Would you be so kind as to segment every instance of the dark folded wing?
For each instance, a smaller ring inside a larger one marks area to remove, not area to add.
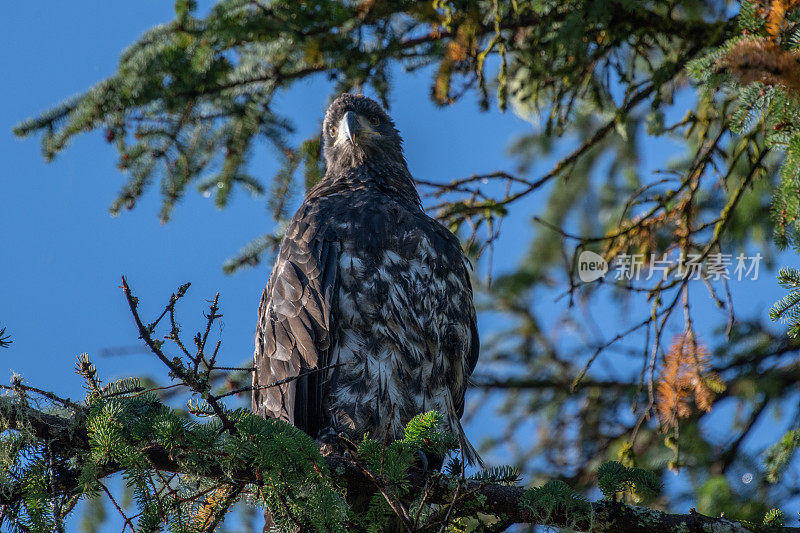
[[[254,412],[262,416],[287,420],[314,437],[323,422],[322,402],[330,350],[332,343],[331,314],[334,304],[338,263],[338,248],[337,243],[324,239],[314,216],[305,217],[298,213],[282,242],[275,266],[261,299],[255,345],[252,403]]]
[[[469,380],[476,366],[479,356],[480,344],[477,326],[477,320],[471,297],[472,293],[471,283],[469,279],[469,275],[465,267],[464,272],[466,279],[466,284],[469,289],[470,294],[469,303],[466,307],[465,312],[472,314],[469,318],[470,324],[470,339],[468,351],[465,355],[465,368],[464,366],[465,375],[463,381],[463,388],[458,396],[454,399],[456,403],[455,407],[459,418],[463,415],[466,391]]]

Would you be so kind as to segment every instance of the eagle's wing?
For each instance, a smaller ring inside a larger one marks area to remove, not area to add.
[[[460,348],[453,356],[460,359],[453,367],[457,375],[452,376],[448,383],[455,412],[459,419],[463,416],[465,397],[469,379],[475,369],[479,356],[480,345],[476,314],[473,301],[473,292],[470,274],[470,264],[462,249],[458,238],[437,221],[431,219],[438,234],[442,239],[442,250],[447,259],[448,267],[459,281],[460,288],[451,287],[452,295],[460,299],[454,304],[454,310],[459,316],[455,321],[462,324],[469,323],[469,330],[466,334],[467,338],[455,344]]]
[[[465,265],[462,275],[464,283],[468,290],[469,298],[463,307],[464,312],[469,313],[469,343],[463,361],[463,376],[450,383],[451,395],[456,416],[455,424],[461,449],[468,463],[484,467],[483,461],[477,451],[467,438],[459,420],[464,414],[465,399],[470,377],[474,370],[478,360],[480,346],[476,315],[472,299],[472,289],[468,271]]]
[[[323,390],[332,342],[331,313],[336,293],[339,248],[337,243],[324,238],[324,232],[319,223],[316,206],[308,206],[300,211],[290,225],[280,247],[278,257],[260,303],[255,345],[252,402],[253,410],[259,415],[288,421],[314,437],[324,422],[322,408]]]
[[[471,339],[468,353],[466,354],[465,367],[464,386],[460,393],[459,397],[455,398],[456,403],[455,406],[459,419],[463,416],[466,391],[468,381],[476,366],[478,360],[480,347],[479,334],[478,334],[476,314],[474,308],[470,308],[471,315],[470,331]],[[470,284],[470,294],[472,293]]]

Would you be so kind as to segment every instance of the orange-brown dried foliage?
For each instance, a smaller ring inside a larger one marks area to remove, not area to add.
[[[709,380],[720,380],[717,376],[708,372],[708,352],[705,346],[697,340],[692,332],[688,331],[675,337],[664,361],[664,366],[657,384],[656,406],[662,426],[673,426],[679,419],[689,417],[693,411],[692,400],[697,409],[707,412],[711,410],[715,394],[709,386]]]

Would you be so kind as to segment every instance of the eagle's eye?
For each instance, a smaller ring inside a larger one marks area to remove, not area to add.
[[[329,135],[333,138],[335,138],[337,134],[337,126],[333,125],[331,125],[329,129]]]
[[[374,126],[378,126],[380,123],[380,117],[377,115],[372,115],[369,120],[371,125]]]

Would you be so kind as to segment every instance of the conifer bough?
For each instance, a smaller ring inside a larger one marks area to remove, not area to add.
[[[663,532],[671,531],[735,532],[756,531],[800,531],[796,528],[756,526],[698,514],[671,514],[619,502],[618,495],[628,491],[649,500],[661,491],[661,481],[654,473],[612,461],[599,466],[596,482],[605,499],[591,503],[560,480],[529,489],[518,486],[519,473],[511,467],[494,468],[466,478],[458,457],[451,460],[443,473],[423,473],[414,465],[417,450],[440,454],[456,451],[457,440],[439,429],[440,415],[431,412],[418,415],[408,425],[403,439],[387,444],[365,437],[362,443],[351,443],[351,454],[321,456],[316,443],[301,431],[281,421],[261,418],[245,409],[229,410],[222,400],[232,392],[215,392],[210,384],[221,341],[207,343],[212,326],[219,318],[218,295],[211,302],[204,330],[196,333],[192,352],[182,340],[175,316],[176,303],[187,293],[188,283],[175,292],[157,319],[147,324],[139,315],[140,303],[123,277],[123,289],[142,340],[168,368],[175,384],[190,391],[189,413],[211,420],[203,424],[168,406],[153,393],[166,387],[143,387],[139,380],[130,378],[103,385],[94,366],[84,354],[78,358],[77,371],[85,381],[88,394],[82,404],[27,385],[17,376],[6,389],[12,394],[0,399],[0,431],[6,448],[0,464],[0,525],[7,524],[14,531],[64,531],[64,520],[81,498],[105,492],[132,531],[154,531],[165,525],[176,531],[214,531],[230,507],[244,496],[257,505],[268,506],[281,527],[318,531],[371,530],[397,516],[409,532],[471,525],[498,532],[515,523],[540,524],[589,531]],[[128,516],[102,481],[120,471],[136,496],[136,515]],[[373,495],[367,511],[349,509],[342,490],[348,494]],[[170,323],[166,338],[180,355],[169,356],[164,342],[156,339],[156,330],[164,318]],[[34,399],[57,404],[57,411],[47,413],[34,405]],[[777,524],[781,515],[777,509],[770,519]]]
[[[515,523],[525,523],[572,528],[580,531],[650,533],[683,531],[744,533],[749,532],[800,532],[800,528],[747,524],[720,517],[708,517],[692,511],[687,514],[675,514],[629,505],[609,499],[590,503],[583,500],[559,482],[552,482],[533,490],[507,483],[486,482],[478,479],[464,480],[460,490],[469,496],[459,500],[453,488],[459,478],[441,474],[427,475],[413,467],[405,479],[412,494],[426,494],[428,503],[447,507],[455,500],[460,508],[452,516],[467,515],[479,512],[493,530],[499,530]],[[86,413],[74,413],[71,419],[47,413],[31,407],[13,404],[7,397],[0,400],[3,429],[26,431],[41,442],[58,449],[58,455],[77,457],[90,451],[90,437],[79,421],[85,419]],[[251,468],[229,471],[212,467],[201,473],[187,470],[179,451],[160,445],[146,445],[139,450],[152,468],[163,472],[203,477],[228,483],[259,484],[263,482],[264,474]],[[323,459],[334,479],[344,485],[349,493],[371,494],[379,492],[375,476],[367,472],[357,459],[330,454]],[[55,473],[56,484],[49,488],[52,494],[80,494],[83,481],[77,471],[65,469]],[[20,504],[27,490],[20,484],[4,486],[0,496],[0,524],[10,508]],[[97,474],[102,478],[125,470],[122,465],[112,461],[104,464]]]

